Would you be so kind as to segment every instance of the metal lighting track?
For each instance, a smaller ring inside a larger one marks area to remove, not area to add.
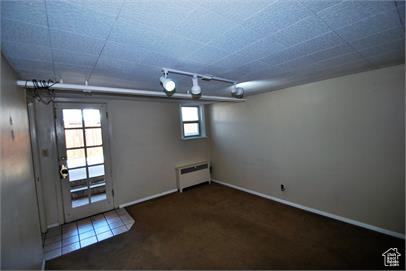
[[[89,94],[90,93],[118,94],[138,96],[151,97],[168,98],[166,94],[160,91],[153,91],[132,89],[122,88],[106,87],[85,85],[74,84],[56,83],[49,89],[60,90],[66,90],[85,93]],[[229,97],[214,96],[202,95],[198,100],[220,102],[242,102],[246,99],[241,99]],[[192,96],[189,94],[175,93],[168,99],[192,99]],[[17,80],[17,86],[31,88],[35,88],[32,81]]]
[[[205,80],[209,81],[212,80],[224,82],[232,84],[237,84],[237,81],[219,77],[214,76],[210,75],[195,73],[189,72],[173,69],[167,68],[163,68],[162,70],[163,72],[172,73],[189,76],[193,77],[194,76],[198,76],[196,77],[203,79],[201,80]]]

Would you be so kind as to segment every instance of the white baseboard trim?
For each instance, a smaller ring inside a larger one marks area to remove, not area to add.
[[[395,237],[405,239],[405,234],[400,233],[382,228],[351,219],[340,216],[323,211],[308,207],[302,205],[278,198],[261,193],[248,189],[214,179],[211,180],[214,182],[226,186],[239,190],[252,194],[271,200],[275,201],[297,208],[314,213],[327,217],[340,221],[361,227],[374,231]]]
[[[59,226],[61,224],[57,223],[55,223],[53,224],[47,225],[47,229],[48,229]]]
[[[130,202],[119,205],[119,208],[122,208],[139,203],[146,201],[163,196],[169,194],[179,191],[177,189],[173,189],[161,193],[149,196],[143,198]]]

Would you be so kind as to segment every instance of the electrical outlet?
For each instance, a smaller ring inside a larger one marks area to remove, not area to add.
[[[281,184],[281,188],[280,186],[282,192],[286,190],[285,185]]]

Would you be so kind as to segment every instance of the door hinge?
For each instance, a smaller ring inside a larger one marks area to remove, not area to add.
[[[54,119],[58,118],[57,117],[57,111],[56,107],[53,107],[53,111]]]
[[[106,117],[108,120],[108,112],[106,110],[105,114],[106,112]]]
[[[114,188],[112,191],[112,195],[114,198]]]

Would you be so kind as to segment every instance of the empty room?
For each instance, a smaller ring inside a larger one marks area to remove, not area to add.
[[[0,143],[1,209],[1,269],[70,270],[126,270],[148,269],[171,270],[328,270],[405,269],[405,0],[45,0],[1,0],[1,7],[1,123]]]

